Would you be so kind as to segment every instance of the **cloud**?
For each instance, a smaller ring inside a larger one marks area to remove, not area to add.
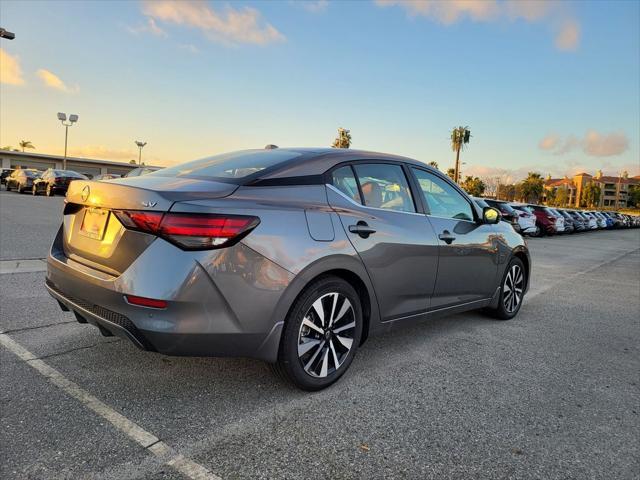
[[[409,16],[414,17],[420,16],[434,20],[445,25],[450,25],[468,19],[477,22],[514,21],[523,20],[531,23],[536,22],[556,22],[560,19],[562,23],[555,41],[556,47],[562,51],[572,51],[577,49],[580,38],[580,26],[576,20],[567,16],[565,5],[561,2],[552,0],[546,1],[540,0],[388,0],[375,0],[376,5],[383,7],[397,7],[406,11]]]
[[[581,149],[584,154],[597,157],[603,157],[619,155],[625,152],[629,147],[629,141],[627,136],[622,132],[615,132],[607,134],[603,134],[591,129],[587,131],[583,138],[579,138],[574,135],[570,135],[563,139],[559,136],[555,134],[550,134],[546,136],[540,141],[538,145],[541,150],[549,151],[555,155],[562,155],[576,150]]]
[[[0,83],[14,85],[22,85],[25,83],[22,75],[22,71],[20,66],[18,57],[11,55],[4,50],[0,48]]]
[[[250,44],[263,45],[285,41],[284,35],[271,25],[263,20],[259,11],[250,7],[236,9],[230,6],[226,6],[223,12],[218,12],[204,2],[192,1],[180,1],[162,0],[154,1],[144,0],[143,5],[143,13],[149,17],[163,22],[186,26],[198,29],[209,39],[225,43],[236,44]]]
[[[76,93],[79,89],[77,85],[72,88],[68,86],[56,75],[50,71],[45,69],[39,69],[36,73],[37,75],[42,81],[46,86],[54,89],[68,93]]]
[[[314,1],[293,2],[295,5],[299,5],[307,11],[311,13],[319,13],[323,12],[327,9],[329,4],[328,0],[316,0]]]
[[[200,53],[200,50],[195,45],[191,44],[182,44],[178,47],[182,50],[184,50],[194,55]]]
[[[475,21],[487,21],[492,20],[498,16],[500,12],[499,6],[495,0],[478,1],[470,0],[451,0],[447,1],[431,0],[418,1],[408,0],[376,0],[376,4],[382,7],[396,6],[405,9],[410,16],[416,16],[431,17],[442,23],[447,25],[455,23],[466,17],[468,17]]]
[[[566,20],[562,25],[555,39],[555,44],[558,49],[565,51],[574,51],[577,49],[580,39],[580,25],[574,20]]]
[[[149,33],[156,36],[161,37],[168,37],[167,33],[161,28],[157,25],[156,21],[152,18],[147,18],[147,23],[136,27],[132,27],[128,26],[126,27],[129,32],[136,35],[143,33]]]
[[[593,130],[589,130],[586,135],[583,141],[583,148],[585,153],[592,156],[604,157],[618,155],[627,150],[629,146],[629,141],[625,134],[621,132],[617,132],[608,134],[601,134]]]
[[[539,148],[543,150],[552,150],[556,148],[561,138],[556,134],[549,134],[542,139],[539,143]]]

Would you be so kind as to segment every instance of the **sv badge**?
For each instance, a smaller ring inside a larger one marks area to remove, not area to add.
[[[157,204],[157,202],[149,201],[145,201],[141,202],[144,207],[146,207],[151,208],[156,206]]]

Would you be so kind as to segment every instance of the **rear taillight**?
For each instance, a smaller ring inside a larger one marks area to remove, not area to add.
[[[237,242],[259,224],[259,218],[250,216],[211,214],[169,213],[138,211],[114,211],[115,215],[126,228],[137,230],[157,235],[169,241],[186,250],[201,250],[225,247]]]
[[[140,306],[150,308],[162,309],[166,309],[168,304],[167,301],[163,300],[154,299],[130,295],[125,295],[125,298],[128,303],[136,306]]]
[[[54,179],[54,183],[59,183],[63,182],[64,179],[61,177],[55,177]]]

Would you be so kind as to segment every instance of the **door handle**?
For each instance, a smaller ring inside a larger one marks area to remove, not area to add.
[[[452,241],[456,239],[456,237],[452,235],[451,234],[448,230],[445,230],[437,237],[441,240],[450,245]]]
[[[352,233],[357,233],[360,237],[364,238],[368,238],[370,234],[374,233],[377,231],[371,227],[364,221],[360,221],[355,225],[349,225],[348,230]]]

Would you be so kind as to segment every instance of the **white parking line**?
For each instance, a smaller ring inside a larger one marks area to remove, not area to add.
[[[167,459],[165,463],[189,479],[198,480],[221,480],[221,478],[211,472],[201,465],[176,452],[154,435],[114,410],[51,367],[5,334],[0,334],[0,344],[10,351],[45,377],[52,383],[69,395],[81,402],[85,407],[102,417],[134,441],[158,457]]]
[[[0,260],[0,274],[30,273],[46,271],[47,267],[46,259],[25,259],[21,260]]]

